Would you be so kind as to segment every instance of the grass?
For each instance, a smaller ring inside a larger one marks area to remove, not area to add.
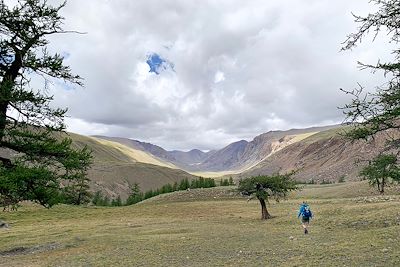
[[[312,143],[320,140],[332,138],[337,137],[341,137],[344,133],[350,129],[353,126],[343,125],[342,126],[335,128],[319,132],[304,139],[302,141],[306,143]]]
[[[142,151],[131,148],[118,143],[97,138],[84,136],[72,133],[67,134],[73,141],[74,148],[82,148],[87,145],[92,152],[94,162],[88,172],[88,176],[91,181],[91,188],[95,191],[99,190],[113,198],[119,195],[126,200],[131,191],[130,187],[135,183],[139,183],[141,190],[144,191],[160,188],[167,183],[179,182],[186,178],[190,180],[196,177],[175,167],[171,164],[169,165]]]
[[[354,188],[363,188],[367,185],[360,183],[346,183],[340,185],[306,186],[304,190],[290,196],[289,200],[279,203],[271,202],[268,209],[274,218],[267,221],[260,221],[259,204],[255,201],[247,202],[230,191],[231,187],[194,190],[164,195],[134,206],[109,208],[105,207],[77,207],[61,205],[48,210],[32,205],[24,205],[18,212],[2,213],[0,218],[11,224],[10,230],[0,229],[0,266],[304,266],[400,266],[400,197],[396,195],[388,197],[370,196],[368,190],[355,191]],[[312,223],[309,235],[304,235],[296,216],[298,205],[303,199],[307,199],[316,215]]]
[[[91,137],[101,144],[111,148],[119,150],[122,153],[130,157],[133,162],[139,162],[156,165],[164,167],[174,168],[178,168],[172,164],[166,163],[159,160],[153,156],[148,153],[135,149],[129,147],[119,143],[102,139]]]

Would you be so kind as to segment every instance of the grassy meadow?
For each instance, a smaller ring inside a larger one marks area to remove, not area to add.
[[[288,200],[278,203],[271,201],[268,207],[274,218],[266,221],[259,220],[260,208],[257,201],[247,201],[236,194],[233,187],[202,189],[165,194],[132,206],[122,207],[79,207],[60,205],[48,210],[34,205],[24,205],[16,212],[0,212],[0,219],[10,224],[10,229],[0,229],[0,266],[186,266],[371,266],[400,266],[400,196],[394,189],[384,196],[378,196],[363,182],[330,185],[311,185],[291,195]],[[311,222],[310,235],[304,235],[297,217],[297,209],[302,200],[308,200],[316,218]]]

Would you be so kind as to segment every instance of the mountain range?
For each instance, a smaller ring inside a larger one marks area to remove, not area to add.
[[[241,140],[230,144],[218,150],[213,150],[208,152],[204,152],[197,149],[193,149],[187,152],[175,150],[168,151],[156,145],[126,138],[101,136],[93,136],[96,138],[116,142],[127,146],[131,148],[140,150],[149,153],[159,159],[167,162],[187,171],[194,172],[206,172],[241,171],[260,162],[271,154],[284,147],[290,144],[301,140],[315,133],[339,127],[337,124],[333,126],[317,127],[302,129],[294,129],[286,131],[271,131],[260,135],[256,137],[251,141]]]
[[[74,146],[81,147],[86,145],[93,150],[94,163],[89,172],[92,190],[101,190],[112,197],[118,195],[125,197],[129,194],[130,188],[134,183],[138,183],[142,190],[155,189],[167,183],[178,182],[183,179],[194,179],[199,176],[212,177],[227,177],[232,176],[235,180],[250,176],[271,174],[277,172],[287,172],[296,170],[295,179],[307,182],[334,182],[340,179],[351,180],[359,180],[358,172],[367,162],[366,160],[383,151],[387,138],[386,134],[380,134],[371,142],[347,140],[342,134],[348,126],[335,125],[323,127],[316,127],[304,129],[294,129],[286,131],[272,131],[258,135],[251,141],[241,140],[230,144],[220,149],[206,152],[196,149],[188,151],[168,151],[157,145],[127,138],[98,136],[83,136],[75,134],[69,134],[74,141]],[[355,164],[358,159],[359,163]]]

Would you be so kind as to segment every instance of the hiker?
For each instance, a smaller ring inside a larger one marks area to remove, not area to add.
[[[313,216],[309,206],[304,200],[300,207],[298,214],[298,218],[300,218],[301,215],[302,228],[303,227],[305,235],[306,234],[308,234],[308,228],[310,220],[312,217]]]

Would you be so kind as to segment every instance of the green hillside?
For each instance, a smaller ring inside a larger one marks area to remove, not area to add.
[[[130,188],[134,183],[138,183],[142,191],[159,188],[168,183],[178,182],[186,178],[190,180],[197,177],[184,171],[177,169],[172,165],[167,164],[142,151],[138,151],[114,142],[106,141],[71,133],[68,134],[73,141],[74,146],[81,148],[86,145],[93,151],[93,164],[88,174],[91,181],[90,185],[93,192],[99,190],[111,197],[115,197],[119,194],[124,200],[130,193]]]
[[[368,187],[365,183],[346,183],[337,185],[311,186],[289,197],[288,201],[277,203],[271,201],[268,207],[274,218],[267,221],[259,220],[260,213],[257,201],[248,202],[231,191],[233,187],[191,190],[160,196],[140,204],[124,207],[82,207],[59,205],[50,210],[26,204],[17,212],[1,213],[0,219],[10,223],[10,229],[0,229],[0,266],[8,267],[17,266],[302,266],[400,266],[400,198],[399,194],[384,196],[370,195]],[[311,222],[310,235],[304,235],[296,215],[299,203],[304,199],[308,200],[316,218]],[[357,192],[354,188],[363,189]]]

